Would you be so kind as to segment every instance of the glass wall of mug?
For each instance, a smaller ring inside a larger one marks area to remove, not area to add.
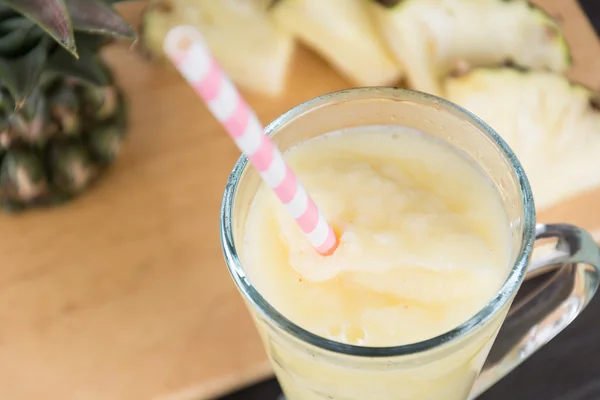
[[[456,105],[423,93],[391,88],[360,88],[328,94],[304,103],[283,115],[268,126],[267,131],[282,151],[300,142],[331,132],[351,127],[383,125],[399,125],[414,128],[443,140],[461,152],[493,182],[503,202],[509,220],[512,237],[511,255],[512,267],[501,289],[487,305],[464,324],[435,338],[404,346],[380,348],[355,346],[331,341],[308,332],[282,315],[265,300],[246,276],[241,245],[248,210],[260,182],[260,177],[243,156],[236,165],[226,187],[222,208],[222,240],[227,265],[253,316],[274,370],[288,400],[355,400],[376,399],[463,400],[467,398],[524,276],[535,238],[535,211],[530,187],[519,163],[512,152],[499,136],[479,119]]]

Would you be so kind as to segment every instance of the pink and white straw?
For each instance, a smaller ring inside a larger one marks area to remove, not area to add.
[[[176,67],[197,93],[206,103],[211,112],[221,123],[240,149],[257,169],[268,186],[272,188],[280,200],[298,224],[311,244],[323,255],[333,254],[337,246],[338,240],[333,230],[290,168],[285,162],[283,156],[266,134],[254,112],[243,99],[230,79],[224,72],[211,54],[199,31],[190,26],[179,26],[172,29],[167,35],[164,42],[164,50]]]

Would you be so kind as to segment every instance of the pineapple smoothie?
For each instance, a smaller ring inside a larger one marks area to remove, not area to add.
[[[299,326],[321,337],[342,343],[367,347],[384,347],[406,345],[430,339],[451,330],[471,318],[492,299],[507,277],[510,267],[510,236],[508,219],[495,187],[471,162],[449,146],[418,131],[396,126],[374,126],[347,129],[308,140],[293,147],[285,153],[286,159],[340,236],[340,244],[333,256],[323,257],[317,254],[272,192],[263,184],[257,192],[246,219],[242,257],[249,279],[266,300],[280,313]],[[448,355],[431,355],[431,360],[415,362],[413,366],[362,369],[349,362],[327,360],[308,350],[292,349],[278,341],[258,323],[274,368],[288,400],[371,400],[427,399],[464,400],[481,367],[501,322],[501,318],[486,331]]]

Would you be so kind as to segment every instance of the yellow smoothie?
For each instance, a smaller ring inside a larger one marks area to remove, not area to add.
[[[475,165],[452,148],[438,140],[408,128],[379,126],[346,129],[309,140],[293,147],[285,153],[286,159],[340,236],[340,245],[332,256],[322,257],[314,250],[270,189],[261,184],[246,219],[242,257],[249,279],[266,300],[282,314],[299,326],[319,336],[346,344],[381,347],[405,345],[433,338],[458,326],[476,314],[494,297],[509,273],[511,237],[506,213],[497,190]],[[366,373],[308,358],[270,342],[266,346],[280,380],[289,400],[336,399],[342,400],[465,399],[496,332],[490,332],[451,357],[417,368]]]

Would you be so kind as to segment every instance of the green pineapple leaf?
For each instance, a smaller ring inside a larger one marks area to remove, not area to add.
[[[20,18],[14,18],[3,21],[0,25],[0,53],[4,59],[6,58],[14,56],[20,52],[26,45],[26,40],[31,29],[34,26],[32,22],[26,19]]]
[[[0,58],[5,59],[11,59],[21,57],[38,45],[42,37],[47,36],[47,33],[36,25],[31,21],[16,14],[16,18],[12,18],[0,21]]]
[[[45,35],[34,48],[23,56],[12,59],[0,59],[0,80],[2,84],[10,93],[15,103],[15,108],[21,108],[26,98],[39,83],[40,77],[45,68],[49,47],[52,43]]]
[[[8,115],[14,111],[15,107],[14,101],[12,97],[9,92],[4,89],[0,87],[0,116],[2,120]]]
[[[14,8],[9,7],[2,2],[0,2],[0,20],[5,20],[5,19],[19,15],[20,14],[13,9]]]
[[[75,59],[71,54],[59,47],[50,57],[46,66],[47,71],[50,71],[84,80],[100,86],[105,86],[110,84],[110,78],[99,57],[96,53],[97,50],[106,38],[93,35],[77,34],[77,43],[80,50],[80,55],[79,59]]]
[[[108,44],[111,40],[111,38],[104,36],[98,35],[91,33],[80,32],[76,32],[75,36],[77,45],[83,47],[84,47],[93,53],[97,53],[103,45]]]
[[[40,106],[44,104],[45,100],[40,90],[36,87],[28,96],[25,100],[21,109],[19,113],[26,121],[31,122],[40,112],[43,107]]]
[[[65,0],[75,30],[111,36],[123,37],[132,39],[136,36],[134,31],[131,27],[111,6],[103,0]]]
[[[43,29],[62,46],[73,55],[77,57],[77,53],[71,20],[68,13],[66,3],[62,0],[1,0],[7,5],[25,16],[37,24]]]

